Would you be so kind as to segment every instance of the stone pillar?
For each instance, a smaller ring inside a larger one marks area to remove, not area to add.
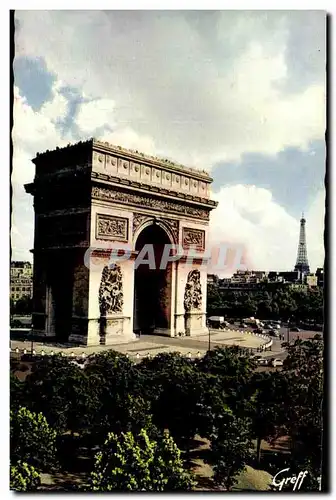
[[[186,279],[185,276],[185,264],[181,261],[177,261],[176,264],[175,287],[175,309],[174,313],[175,321],[174,319],[175,327],[175,335],[179,336],[185,334],[185,313],[183,301],[184,291]]]
[[[34,254],[34,263],[33,286],[33,296],[32,329],[34,334],[49,336],[53,335],[52,330],[47,329],[47,325],[50,301],[49,294],[47,296],[47,264],[46,255],[42,252],[38,254]]]
[[[185,315],[185,335],[190,336],[209,333],[206,325],[206,269],[198,263],[186,263],[183,264],[183,277],[181,281],[184,283],[183,298],[183,303]],[[182,298],[180,294],[180,301]]]
[[[84,256],[81,252],[77,257],[74,268],[73,292],[72,303],[72,322],[71,334],[68,341],[85,345],[87,344],[88,330],[88,301],[89,279],[89,270],[84,261]]]
[[[133,332],[134,277],[134,259],[117,262],[116,268],[109,268],[110,259],[106,256],[95,260],[95,265],[90,269],[89,280],[89,295],[87,344],[88,345],[108,345],[119,344],[136,340],[136,336]]]
[[[47,336],[55,336],[55,307],[53,294],[52,285],[48,283],[46,293],[46,326],[45,331]]]

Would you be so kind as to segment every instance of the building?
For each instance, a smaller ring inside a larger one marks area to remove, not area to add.
[[[34,198],[35,222],[34,259],[33,330],[36,334],[85,345],[111,345],[135,340],[135,332],[154,333],[173,337],[180,334],[193,335],[207,333],[206,318],[207,275],[203,260],[206,255],[206,246],[210,213],[218,204],[211,199],[211,178],[207,172],[188,168],[173,162],[91,139],[87,141],[39,154],[34,158],[35,180],[24,187]],[[171,245],[178,245],[183,251],[175,258],[168,258],[165,266],[160,265],[163,253]],[[153,250],[153,267],[149,265],[149,256],[145,261],[144,252],[148,246]],[[191,250],[194,257],[193,261],[187,260]],[[125,258],[115,258],[122,254]]]
[[[212,274],[208,274],[207,277],[207,284],[209,285],[213,285],[217,284],[219,279],[217,275]]]
[[[265,279],[267,274],[267,273],[263,271],[243,270],[237,270],[234,274],[231,279],[231,284],[245,284],[259,283]]]
[[[263,271],[248,271],[239,270],[230,278],[224,278],[219,280],[219,287],[221,290],[242,291],[254,291],[265,290],[269,286],[284,285],[300,289],[304,289],[308,286],[314,286],[314,280],[310,276],[308,280],[304,280],[300,271],[271,271],[267,272]]]
[[[301,275],[300,271],[296,270],[298,271],[270,271],[267,276],[267,281],[269,282],[286,283],[288,284],[301,283]]]
[[[10,274],[10,297],[12,301],[16,302],[24,297],[32,298],[33,288],[33,271],[31,263],[27,262],[14,261],[11,263]]]
[[[304,282],[309,288],[313,288],[317,287],[318,279],[316,275],[312,274],[306,274],[304,278]]]

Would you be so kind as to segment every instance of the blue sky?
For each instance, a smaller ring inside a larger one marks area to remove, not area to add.
[[[31,160],[37,152],[93,136],[118,144],[175,159],[187,165],[208,169],[214,178],[213,196],[220,202],[211,219],[211,240],[243,244],[247,249],[250,267],[262,269],[291,269],[295,263],[300,214],[304,210],[307,220],[308,255],[312,268],[323,265],[324,253],[322,237],[324,224],[325,126],[325,14],[321,11],[274,11],[270,12],[226,11],[199,12],[185,11],[124,11],[21,11],[16,13],[14,76],[15,93],[13,138],[14,142],[12,242],[13,259],[32,259],[29,250],[33,245],[33,218],[32,199],[24,192],[23,183],[33,180],[34,172]]]

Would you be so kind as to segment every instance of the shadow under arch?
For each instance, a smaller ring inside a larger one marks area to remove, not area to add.
[[[164,269],[160,269],[160,265],[165,245],[175,244],[173,236],[161,221],[158,221],[154,218],[144,223],[135,234],[135,239],[134,248],[137,253],[143,251],[145,245],[150,245],[153,250],[154,258],[154,266],[150,266],[150,251],[142,254],[142,263],[137,259],[135,264],[134,279],[134,300],[133,331],[139,334],[164,333],[170,328],[171,318],[172,265],[170,261]]]

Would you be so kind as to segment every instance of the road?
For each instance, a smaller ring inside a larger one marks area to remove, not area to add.
[[[285,339],[281,341],[278,337],[271,337],[273,341],[272,349],[261,354],[263,357],[270,358],[275,357],[279,359],[283,359],[287,356],[287,352],[281,347],[281,344],[288,341],[293,342],[298,338],[304,339],[308,339],[313,337],[317,334],[322,335],[322,332],[306,330],[301,330],[298,332],[289,331],[289,336],[287,327],[282,327],[276,331]],[[230,323],[229,328],[233,330],[246,331],[253,331],[254,327],[242,328],[237,324],[231,325]]]

